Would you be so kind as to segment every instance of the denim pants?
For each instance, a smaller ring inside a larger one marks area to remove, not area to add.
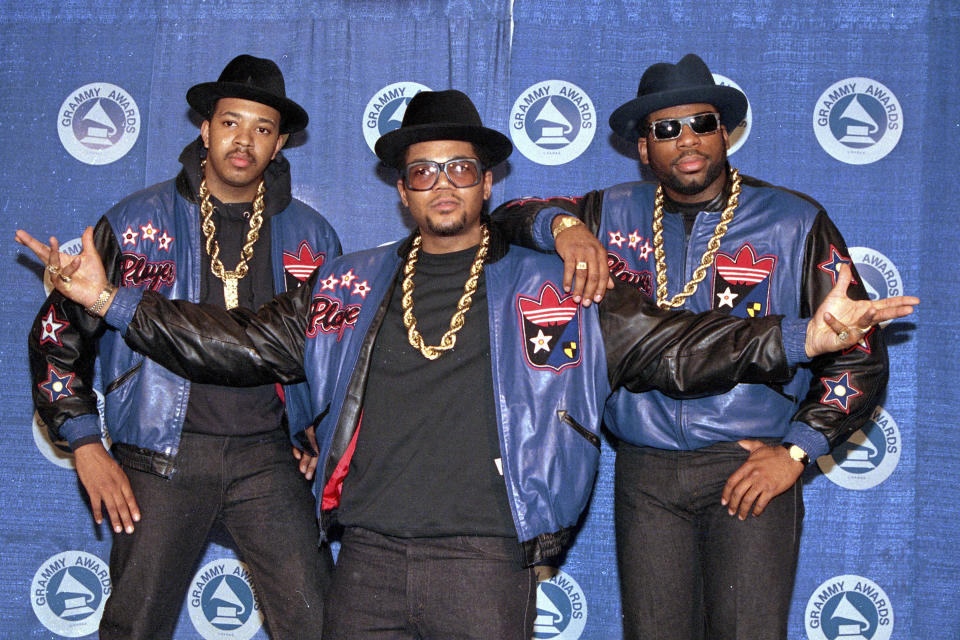
[[[391,640],[410,639],[433,640],[527,640],[531,638],[536,611],[536,579],[533,569],[519,566],[516,540],[488,537],[397,538],[349,526],[343,534],[337,565],[325,608],[324,640]]]
[[[113,588],[100,623],[101,640],[166,639],[172,636],[190,582],[214,524],[219,520],[234,539],[243,562],[249,567],[271,637],[275,640],[320,638],[323,601],[332,566],[329,547],[318,548],[318,527],[315,514],[315,502],[308,482],[298,472],[287,435],[280,430],[259,436],[227,437],[183,433],[173,475],[169,479],[124,467],[143,517],[132,534],[115,534],[109,560]]]
[[[751,515],[743,522],[721,505],[721,494],[728,477],[747,459],[748,453],[735,442],[720,443],[695,451],[674,451],[632,446],[621,441],[617,451],[615,481],[615,520],[625,639],[652,640],[780,640],[785,637],[796,566],[803,511],[801,482],[772,500],[759,518]]]

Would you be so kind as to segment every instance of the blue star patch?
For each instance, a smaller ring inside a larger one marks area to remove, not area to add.
[[[828,405],[833,405],[844,411],[845,413],[849,413],[849,401],[853,398],[862,395],[861,391],[851,386],[849,381],[850,373],[846,372],[834,379],[825,377],[822,381],[827,391],[821,399],[821,403]]]
[[[69,397],[73,395],[71,385],[74,378],[74,373],[63,374],[51,365],[48,365],[48,379],[38,385],[40,389],[47,393],[51,403],[65,397]]]
[[[818,268],[822,271],[829,273],[831,277],[832,285],[835,285],[839,276],[840,269],[843,264],[847,264],[852,266],[852,261],[849,257],[845,257],[840,254],[834,245],[830,245],[830,259],[819,264]],[[857,280],[851,280],[853,284]]]

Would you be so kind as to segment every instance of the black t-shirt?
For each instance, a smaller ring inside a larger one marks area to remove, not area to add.
[[[282,424],[284,408],[274,384],[251,387],[236,387],[191,383],[188,405],[183,430],[188,432],[218,435],[252,435],[276,430]],[[219,257],[226,270],[234,270],[239,260],[249,227],[249,218],[252,213],[252,203],[236,203],[224,204],[212,198],[216,231],[214,236],[220,247]],[[254,310],[274,297],[273,280],[270,253],[269,221],[265,219],[255,244],[247,275],[238,282],[239,305]],[[224,306],[223,282],[212,273],[205,245],[205,238],[201,233],[201,273],[200,302]]]
[[[344,484],[337,518],[342,525],[358,526],[397,537],[422,537],[464,535],[516,537],[503,478],[499,470],[500,446],[493,393],[488,314],[484,278],[482,274],[454,348],[433,361],[427,359],[409,344],[402,318],[400,278],[393,292],[388,311],[374,344],[356,448]],[[477,248],[437,256],[421,252],[414,277],[413,310],[426,345],[438,345],[456,309]]]

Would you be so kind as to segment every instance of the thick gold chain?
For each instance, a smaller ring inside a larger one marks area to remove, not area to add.
[[[244,244],[241,251],[241,257],[234,270],[230,272],[226,271],[219,257],[220,248],[215,238],[216,228],[213,219],[213,208],[209,191],[204,177],[201,181],[199,189],[201,220],[201,228],[205,238],[205,249],[211,260],[211,272],[225,284],[225,298],[230,297],[228,291],[233,289],[235,298],[236,282],[244,277],[249,269],[248,262],[253,257],[254,245],[258,239],[263,220],[265,187],[263,179],[259,184],[256,197],[253,203],[253,213],[249,221],[249,227]],[[236,300],[225,299],[227,309],[237,306]],[[201,173],[205,166],[205,159],[201,165]]]
[[[485,259],[489,248],[490,236],[486,225],[483,225],[481,242],[464,286],[464,292],[458,302],[457,309],[450,321],[450,328],[445,332],[438,346],[426,345],[417,327],[417,321],[413,312],[413,295],[414,287],[413,278],[418,255],[422,240],[419,234],[415,237],[404,267],[404,277],[402,283],[402,300],[403,322],[408,332],[409,343],[427,359],[434,360],[455,346],[457,334],[463,326],[465,315],[472,305],[472,296],[476,293],[479,277],[483,270]]]
[[[662,222],[664,197],[662,185],[658,186],[655,197],[655,207],[653,215],[654,247],[657,275],[657,305],[664,310],[681,306],[686,298],[694,294],[698,285],[704,278],[708,269],[712,264],[721,242],[734,215],[734,211],[738,204],[738,197],[741,191],[740,185],[741,179],[737,169],[731,169],[731,190],[725,208],[696,270],[682,292],[678,293],[671,299],[667,301],[667,282],[665,253],[663,245],[663,226]]]

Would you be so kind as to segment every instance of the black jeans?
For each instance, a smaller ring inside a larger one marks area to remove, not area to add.
[[[215,521],[219,519],[232,537],[251,574],[273,640],[320,638],[323,601],[333,565],[328,546],[318,549],[318,533],[314,499],[307,482],[297,471],[286,434],[281,430],[261,436],[225,437],[183,433],[176,461],[177,471],[168,479],[124,467],[143,516],[132,535],[115,534],[110,557],[112,588],[100,625],[101,640],[164,639],[172,636],[191,579]]]
[[[397,538],[358,528],[348,528],[344,531],[336,569],[325,608],[324,640],[397,640],[401,639],[444,640],[527,640],[531,637],[536,610],[536,579],[533,569],[519,566],[516,540],[490,537]]]
[[[734,442],[721,443],[695,451],[669,451],[619,443],[615,479],[615,520],[625,639],[652,640],[779,640],[785,637],[795,573],[803,511],[801,482],[771,501],[761,517],[749,516],[744,522],[729,514],[719,500],[728,477],[746,460],[748,453]]]

